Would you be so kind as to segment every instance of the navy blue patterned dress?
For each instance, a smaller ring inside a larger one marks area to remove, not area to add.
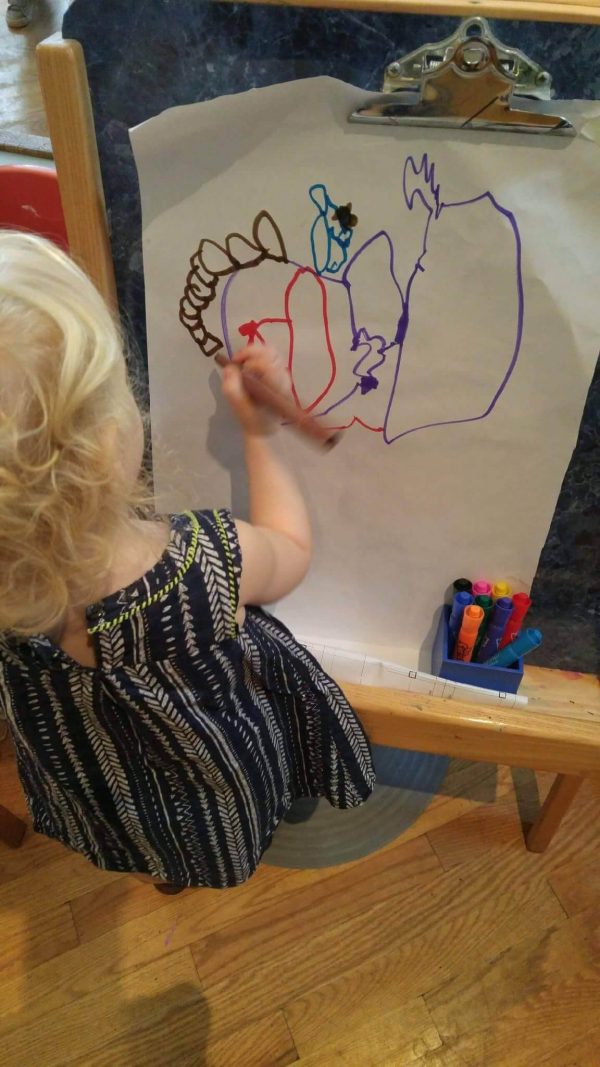
[[[249,608],[242,629],[235,624],[241,559],[235,525],[228,511],[190,513],[173,518],[169,546],[157,564],[139,580],[88,609],[89,631],[95,635],[98,667],[80,666],[45,636],[18,643],[0,640],[0,695],[15,741],[19,770],[36,829],[82,853],[100,868],[148,874],[178,885],[224,887],[239,885],[253,873],[277,825],[295,798],[324,796],[337,808],[353,807],[369,797],[374,781],[369,745],[361,727],[338,687],[281,623],[259,608]]]

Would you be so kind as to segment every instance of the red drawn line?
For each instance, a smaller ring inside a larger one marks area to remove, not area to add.
[[[302,267],[297,269],[285,290],[284,298],[285,316],[281,318],[264,318],[257,320],[250,320],[239,326],[239,333],[250,343],[256,341],[266,343],[260,329],[265,325],[280,324],[287,325],[289,333],[288,368],[290,373],[292,392],[297,405],[307,412],[312,411],[324,398],[332,387],[336,377],[336,361],[333,346],[331,341],[328,317],[327,294],[326,288],[320,276],[310,267]],[[310,274],[318,284],[321,294],[321,312],[326,342],[326,346],[331,368],[328,382],[318,396],[307,406],[301,404],[294,382],[293,370],[295,337],[293,321],[290,312],[291,295],[295,285],[303,274]]]
[[[260,332],[260,328],[265,324],[273,324],[277,323],[289,325],[286,319],[280,318],[267,318],[257,321],[251,320],[239,326],[239,331],[240,335],[246,338],[249,345],[258,340],[260,343],[265,344],[265,339]]]
[[[292,291],[298,280],[304,274],[310,274],[318,284],[321,294],[321,309],[327,349],[331,367],[329,380],[324,388],[314,401],[304,409],[309,413],[320,403],[330,390],[336,378],[336,361],[330,334],[328,316],[327,295],[326,288],[320,276],[311,267],[303,267],[298,269],[285,290],[285,314],[290,326],[290,346],[288,364],[292,381],[292,387],[294,395],[298,403],[300,402],[295,389],[293,373],[294,345],[294,336],[293,325],[290,314],[290,299]]]
[[[335,354],[331,340],[328,316],[327,289],[320,276],[311,267],[299,267],[285,289],[284,301],[285,317],[268,317],[257,320],[251,319],[239,326],[239,333],[247,339],[247,343],[266,343],[261,330],[266,325],[282,324],[288,326],[289,336],[288,369],[290,373],[292,391],[296,404],[307,412],[312,411],[325,397],[336,380],[337,368]],[[330,360],[331,370],[329,381],[316,399],[306,406],[302,405],[296,390],[293,373],[294,351],[294,325],[290,310],[291,297],[295,285],[303,274],[310,274],[318,284],[321,294],[321,311],[328,355]],[[346,429],[354,425],[359,425],[372,432],[383,433],[384,425],[372,426],[359,417],[354,415],[345,423],[332,425],[332,429]]]
[[[330,414],[326,416],[328,426],[335,430],[345,430],[354,425],[359,425],[369,431],[377,433],[382,433],[384,429],[384,426],[374,426],[367,423],[357,416],[353,416],[348,422],[342,424],[334,423],[330,423]]]

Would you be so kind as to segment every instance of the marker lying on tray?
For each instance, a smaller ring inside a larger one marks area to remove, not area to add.
[[[292,400],[275,391],[250,371],[242,369],[242,378],[244,387],[252,399],[277,415],[294,429],[325,447],[331,449],[339,440],[342,434],[339,430],[325,425],[316,418],[304,411]],[[221,369],[229,364],[229,358],[222,353],[217,353],[214,360]]]

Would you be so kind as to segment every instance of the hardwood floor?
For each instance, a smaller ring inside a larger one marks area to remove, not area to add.
[[[64,12],[69,5],[69,0],[35,0],[34,14],[30,25],[24,29],[15,31],[8,29],[5,19],[6,0],[1,0],[0,7],[0,148],[27,152],[31,154],[49,153],[50,147],[42,100],[37,78],[35,48],[38,42],[60,29]]]
[[[168,898],[128,877],[98,871],[57,844],[30,834],[19,851],[0,846],[0,1046],[5,1067],[179,1067],[280,1067],[292,1063],[312,1067],[599,1067],[600,1041],[600,787],[586,783],[551,848],[541,857],[525,851],[519,810],[528,802],[532,816],[551,779],[515,776],[506,768],[472,767],[474,787],[468,790],[469,766],[461,765],[450,779],[475,796],[496,797],[493,804],[451,795],[436,797],[419,822],[393,844],[356,863],[323,870],[284,870],[264,866],[244,888],[222,892],[199,890]],[[0,750],[0,794],[16,813],[25,813],[8,744]]]

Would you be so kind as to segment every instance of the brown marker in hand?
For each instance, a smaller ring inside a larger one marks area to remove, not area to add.
[[[324,425],[316,418],[303,410],[290,399],[277,392],[249,371],[242,367],[241,371],[244,387],[251,398],[259,404],[263,406],[292,426],[295,430],[317,442],[322,446],[331,449],[339,440],[342,434],[339,430]],[[217,353],[215,360],[218,366],[222,368],[228,365],[230,361],[223,353]]]

